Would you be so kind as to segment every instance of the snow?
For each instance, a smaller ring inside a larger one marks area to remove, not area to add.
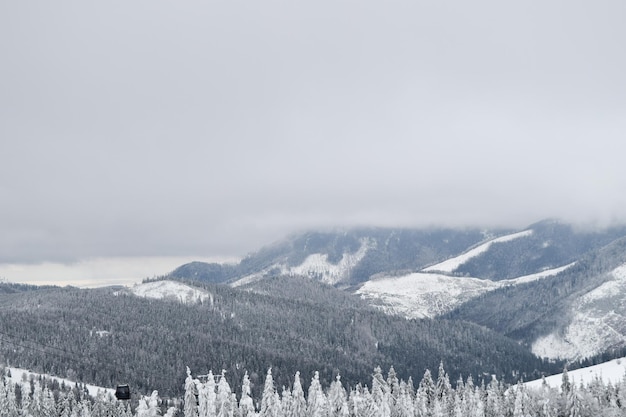
[[[592,356],[605,351],[609,346],[626,344],[626,265],[622,265],[611,272],[612,279],[578,298],[572,305],[570,309],[570,321],[566,328],[537,339],[531,347],[533,353],[542,357],[557,359],[578,359]]]
[[[157,299],[175,299],[182,303],[194,303],[203,302],[208,299],[210,303],[213,303],[213,295],[209,292],[205,290],[187,285],[183,283],[167,280],[137,284],[129,289],[135,295],[142,297]]]
[[[572,261],[572,263],[556,268],[545,270],[537,273],[519,277],[512,279],[507,280],[503,282],[515,284],[515,285],[534,281],[556,275],[565,270],[571,267],[577,263]]]
[[[385,277],[369,281],[357,290],[357,294],[381,308],[388,313],[402,315],[408,318],[416,318],[433,317],[450,311],[462,303],[485,292],[497,288],[501,285],[493,281],[467,277],[461,278],[438,274],[426,273],[413,273],[408,275],[396,277]]]
[[[315,254],[309,255],[301,265],[290,268],[284,268],[283,272],[289,275],[299,275],[316,277],[317,276],[321,277],[321,281],[327,284],[333,285],[347,277],[352,269],[360,262],[372,246],[371,242],[367,240],[362,240],[359,250],[353,254],[349,253],[344,253],[339,263],[335,265],[329,262],[327,254]]]
[[[336,265],[328,261],[328,254],[315,253],[310,255],[299,265],[291,267],[281,263],[277,263],[266,269],[260,272],[243,277],[230,285],[233,287],[238,287],[255,282],[264,278],[269,271],[278,270],[284,275],[290,275],[305,276],[318,279],[326,284],[333,285],[341,281],[349,276],[350,272],[363,258],[369,249],[373,247],[374,243],[368,239],[362,239],[360,248],[354,253],[344,253],[341,259]]]
[[[606,384],[611,383],[614,385],[621,381],[626,375],[626,358],[616,359],[600,364],[574,370],[567,372],[570,383],[577,386],[581,384],[586,385],[592,382],[595,378],[599,378]],[[562,374],[557,374],[545,378],[547,385],[552,388],[560,389],[562,382]],[[524,383],[527,388],[534,389],[541,389],[543,382],[542,378]]]
[[[387,313],[404,316],[408,318],[431,318],[448,312],[465,302],[486,292],[505,286],[525,283],[555,275],[573,265],[569,264],[564,266],[509,280],[495,281],[469,277],[454,277],[441,274],[420,272],[401,276],[385,276],[366,282],[356,291],[360,296],[376,305]]]
[[[11,367],[7,367],[6,369],[10,370],[11,374],[10,380],[14,383],[21,383],[24,377],[28,380],[30,375],[33,375],[36,379],[40,376],[48,380],[56,380],[59,384],[63,383],[69,387],[75,387],[76,382],[68,379],[62,378],[57,377],[46,374],[42,374],[34,373],[24,369]],[[89,384],[86,384],[85,386],[91,396],[95,397],[99,392],[103,392],[106,394],[115,395],[115,389],[102,387]]]
[[[436,272],[451,273],[471,259],[487,251],[493,243],[498,243],[512,241],[512,240],[532,235],[533,231],[531,230],[527,230],[499,237],[491,240],[458,256],[449,259],[438,264],[433,265],[423,270],[425,272]]]

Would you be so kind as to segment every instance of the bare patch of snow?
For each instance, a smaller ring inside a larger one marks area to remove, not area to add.
[[[402,276],[385,276],[366,282],[356,291],[360,296],[388,313],[413,318],[434,317],[448,312],[465,302],[486,292],[505,286],[525,283],[555,275],[574,265],[570,264],[564,266],[509,280],[496,281],[467,277],[453,277],[441,274],[420,272]]]
[[[586,386],[598,378],[606,384],[611,383],[616,385],[623,379],[626,374],[626,358],[619,358],[600,364],[574,370],[567,372],[570,383],[577,386],[581,384]],[[552,388],[561,389],[563,374],[557,374],[545,378],[546,384]],[[543,379],[539,379],[523,383],[527,388],[534,389],[541,389],[543,385]]]
[[[329,262],[327,254],[316,253],[310,255],[299,265],[292,267],[282,264],[275,264],[261,272],[252,274],[241,278],[231,284],[232,287],[237,287],[256,282],[264,278],[269,271],[277,270],[284,275],[295,275],[316,278],[327,284],[333,285],[348,277],[351,271],[363,258],[369,249],[373,247],[374,243],[368,239],[362,239],[360,248],[354,253],[344,253],[341,260],[336,264]]]
[[[203,302],[207,300],[213,304],[213,296],[210,292],[178,282],[166,280],[137,284],[129,289],[135,295],[142,297],[157,299],[175,299],[182,303],[194,303]]]
[[[559,274],[561,272],[575,265],[575,262],[565,265],[561,267],[545,270],[537,273],[519,277],[512,279],[507,280],[504,282],[515,284],[515,285],[534,281]]]
[[[322,282],[333,285],[345,278],[347,278],[351,270],[361,261],[368,251],[373,245],[369,240],[363,239],[359,250],[353,254],[349,253],[344,253],[341,260],[336,264],[329,263],[327,254],[315,254],[309,255],[301,265],[287,269],[287,273],[291,275],[299,275],[315,277],[320,277]]]
[[[433,317],[450,311],[462,303],[485,292],[499,287],[501,284],[493,281],[474,278],[460,278],[437,274],[425,273],[415,273],[404,276],[396,277],[384,277],[366,282],[357,292],[360,296],[376,305],[388,313],[400,315],[410,318],[416,318]]]
[[[60,384],[64,384],[69,387],[74,387],[77,382],[67,379],[53,376],[46,374],[42,374],[34,373],[24,369],[11,367],[5,368],[10,370],[11,376],[10,378],[13,383],[20,383],[25,377],[27,381],[32,374],[36,380],[41,376],[48,380],[56,380]],[[102,387],[89,384],[85,384],[87,390],[92,397],[96,397],[99,391],[112,396],[115,394],[115,389]]]
[[[423,269],[424,272],[433,272],[452,273],[462,265],[471,259],[487,251],[493,243],[507,242],[516,239],[527,236],[532,235],[533,230],[525,230],[525,231],[514,233],[496,238],[482,244],[458,256],[454,257],[442,262]]]

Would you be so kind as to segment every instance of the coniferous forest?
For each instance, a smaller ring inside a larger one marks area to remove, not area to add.
[[[378,366],[368,383],[346,386],[338,374],[327,388],[321,384],[318,372],[314,372],[306,390],[300,373],[296,372],[289,386],[278,386],[270,368],[265,375],[261,397],[257,402],[251,397],[250,380],[247,373],[242,377],[239,395],[235,394],[226,372],[193,376],[188,367],[184,387],[184,397],[174,400],[162,400],[156,390],[150,395],[139,395],[128,401],[117,400],[111,395],[100,391],[95,397],[91,397],[78,384],[73,387],[55,385],[49,380],[31,377],[15,383],[6,378],[7,370],[0,370],[0,408],[2,417],[40,416],[95,417],[146,417],[150,416],[207,417],[469,417],[571,417],[626,416],[626,377],[616,384],[605,384],[599,377],[584,385],[575,385],[564,371],[560,388],[551,388],[545,382],[539,389],[530,389],[521,384],[509,385],[495,379],[476,381],[470,376],[452,383],[441,363],[435,376],[428,369],[416,386],[411,378],[406,381],[398,377],[393,367],[384,375]]]

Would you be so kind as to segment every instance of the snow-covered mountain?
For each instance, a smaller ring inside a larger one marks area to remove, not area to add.
[[[556,329],[548,335],[538,338],[532,345],[532,351],[536,354],[543,357],[568,359],[589,357],[603,352],[609,347],[618,347],[626,345],[626,263],[612,270],[609,274],[610,279],[597,287],[575,298],[569,306],[568,311],[569,322],[562,328]]]
[[[583,229],[548,219],[519,230],[445,229],[359,229],[334,232],[311,232],[293,236],[250,255],[236,265],[224,265],[195,263],[182,266],[172,273],[172,277],[226,283],[234,287],[245,286],[253,288],[257,283],[274,276],[304,276],[357,294],[385,312],[412,318],[445,316],[449,318],[467,320],[491,328],[531,346],[536,354],[549,357],[580,358],[600,353],[610,348],[626,345],[626,329],[621,325],[626,312],[626,284],[622,285],[620,266],[626,262],[619,250],[605,250],[613,243],[626,236],[626,227],[615,227],[599,230]]]

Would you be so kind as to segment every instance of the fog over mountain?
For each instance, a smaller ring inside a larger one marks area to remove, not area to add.
[[[548,216],[595,226],[626,221],[626,167],[623,163],[626,97],[624,45],[626,6],[618,0],[575,4],[563,1],[506,3],[484,0],[473,2],[346,2],[180,3],[157,1],[89,3],[79,2],[39,3],[7,2],[0,6],[0,141],[0,277],[21,281],[48,274],[46,280],[64,282],[60,275],[85,274],[84,265],[99,259],[118,266],[125,262],[146,266],[146,259],[168,257],[239,258],[294,231],[358,226],[421,227],[428,225],[519,228]],[[133,281],[165,271],[146,268],[127,278],[112,272],[108,279]]]

